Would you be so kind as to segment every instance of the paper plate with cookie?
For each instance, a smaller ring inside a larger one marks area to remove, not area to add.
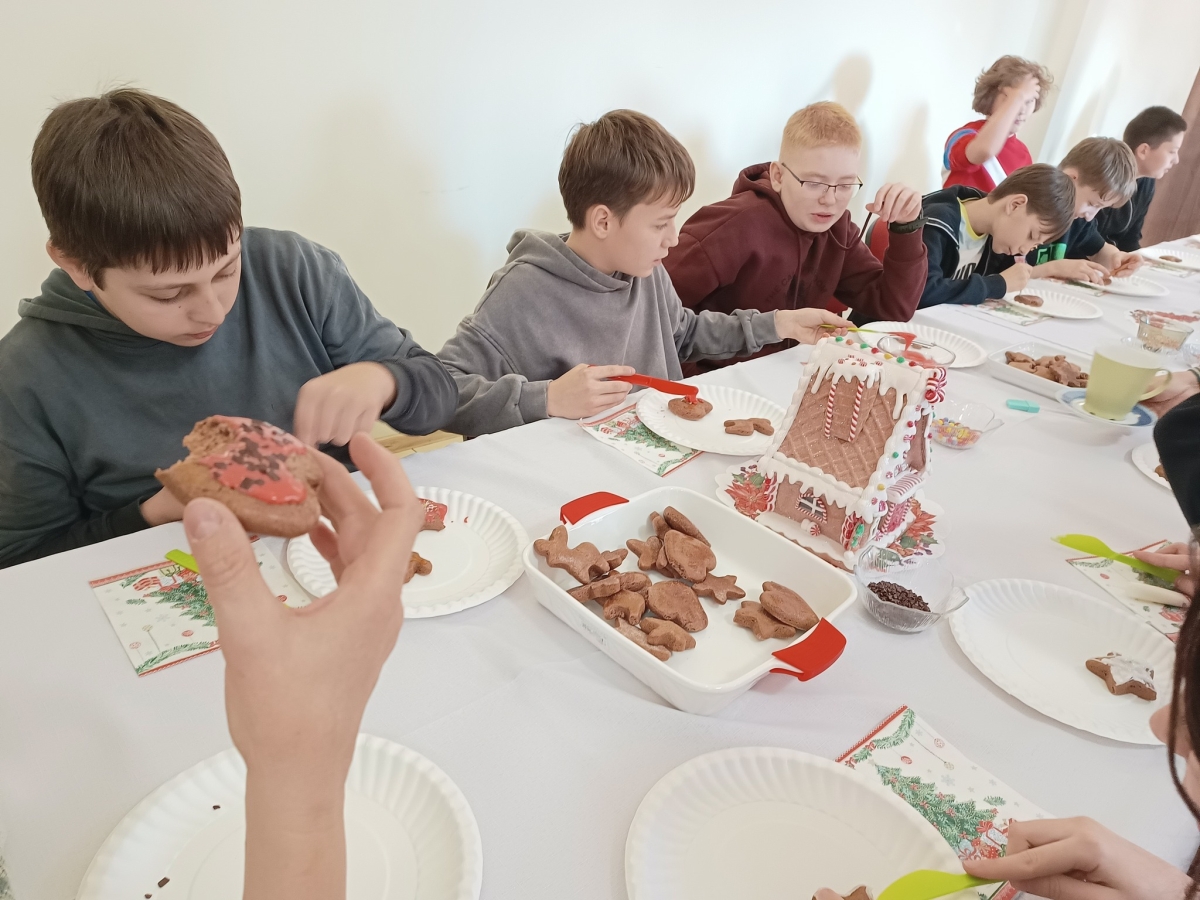
[[[678,709],[707,716],[720,710],[772,671],[810,680],[835,662],[845,645],[845,638],[832,622],[857,596],[856,584],[846,573],[710,498],[682,488],[662,487],[628,500],[608,493],[588,495],[562,507],[562,524],[527,547],[522,558],[540,603]]]
[[[1104,315],[1100,308],[1088,300],[1068,292],[1038,285],[1034,285],[1020,291],[1007,293],[1003,299],[1008,303],[1023,310],[1041,315],[1059,318],[1084,320],[1100,318]]]
[[[1138,252],[1149,259],[1161,262],[1172,267],[1200,271],[1200,250],[1191,248],[1160,245],[1155,247],[1141,248]]]
[[[971,601],[950,616],[952,634],[970,661],[998,686],[1037,711],[1074,728],[1122,742],[1152,745],[1161,743],[1150,730],[1149,715],[1170,702],[1173,673],[1174,644],[1132,612],[1110,601],[1038,581],[1007,579],[976,583],[965,589]]]
[[[521,552],[529,540],[521,524],[502,508],[477,496],[442,488],[416,487],[415,491],[425,504],[425,523],[414,544],[402,597],[407,618],[424,618],[445,615],[476,606],[503,593],[522,573]],[[303,588],[319,598],[337,587],[332,571],[306,534],[290,540],[285,554],[289,568]],[[374,493],[367,491],[368,497],[375,503]]]
[[[698,385],[699,393],[695,399],[667,394],[649,388],[639,395],[636,409],[641,422],[654,433],[675,443],[693,449],[722,454],[746,456],[761,455],[769,445],[776,429],[781,426],[785,412],[783,408],[761,396],[725,386],[704,384]]]

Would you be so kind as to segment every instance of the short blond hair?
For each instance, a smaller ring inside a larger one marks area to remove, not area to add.
[[[852,114],[840,104],[830,101],[823,101],[808,105],[794,113],[787,122],[783,133],[782,148],[810,148],[824,146],[845,146],[860,150],[862,143],[862,134]]]
[[[1133,152],[1123,140],[1105,137],[1090,137],[1081,141],[1072,148],[1059,164],[1061,170],[1072,168],[1077,172],[1079,185],[1097,190],[1106,201],[1115,200],[1118,206],[1128,202],[1136,191],[1137,165]]]
[[[1034,105],[1034,112],[1040,109],[1053,85],[1053,77],[1045,67],[1035,62],[1014,55],[1007,55],[998,59],[986,70],[980,74],[976,80],[972,108],[977,112],[985,116],[990,116],[1000,92],[1005,88],[1014,86],[1022,82],[1027,76],[1032,76],[1039,82],[1040,90]]]

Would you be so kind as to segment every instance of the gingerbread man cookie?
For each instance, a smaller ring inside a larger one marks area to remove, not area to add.
[[[819,617],[798,593],[780,584],[768,581],[764,582],[760,599],[761,606],[774,618],[803,632],[807,631],[818,623]]]
[[[429,575],[432,571],[432,563],[415,552],[412,552],[407,567],[404,583],[408,583],[415,575]]]
[[[1109,691],[1115,695],[1131,694],[1144,700],[1152,701],[1157,699],[1157,692],[1154,681],[1154,671],[1143,662],[1111,652],[1102,657],[1088,659],[1085,664],[1088,670],[1104,680]]]
[[[623,589],[602,600],[604,619],[611,620],[619,618],[624,619],[633,624],[637,624],[645,612],[646,606],[645,597],[639,593]]]
[[[723,605],[730,599],[740,599],[746,596],[746,591],[736,585],[736,575],[719,576],[709,573],[704,579],[693,584],[693,589],[698,596],[709,596],[716,602]]]
[[[748,436],[756,432],[769,436],[774,434],[774,427],[769,419],[756,417],[741,419],[732,419],[724,421],[724,428],[726,433],[739,436]]]
[[[650,644],[647,635],[639,629],[631,625],[621,617],[614,620],[617,631],[660,660],[665,661],[671,657],[671,651],[665,647]]]
[[[693,400],[682,397],[678,397],[669,401],[667,405],[670,412],[680,418],[690,421],[698,421],[710,413],[713,408],[711,403],[700,398]]]
[[[607,574],[610,568],[608,563],[595,545],[589,542],[583,542],[573,549],[568,547],[566,527],[560,525],[553,530],[548,539],[539,539],[534,542],[534,551],[544,557],[550,566],[564,569],[578,581],[585,584],[592,581],[595,576]]]
[[[669,528],[683,533],[700,541],[709,546],[710,542],[688,518],[672,506],[667,506],[661,516]]]
[[[652,584],[648,592],[647,601],[648,608],[661,618],[675,622],[688,632],[698,632],[707,627],[708,619],[703,607],[693,590],[687,585],[678,581],[666,581]]]
[[[734,624],[751,630],[758,640],[765,640],[769,638],[790,639],[796,637],[796,629],[775,619],[764,609],[760,603],[753,601],[743,601],[734,616]]]
[[[715,568],[716,559],[710,547],[697,539],[679,531],[671,530],[666,535],[663,541],[667,563],[684,578],[692,582],[703,581],[711,569]]]
[[[664,619],[646,617],[641,620],[640,627],[648,636],[648,642],[652,645],[666,647],[674,652],[678,652],[694,648],[697,641],[686,631],[675,623]]]

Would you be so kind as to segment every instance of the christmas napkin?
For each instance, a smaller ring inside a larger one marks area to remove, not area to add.
[[[1025,326],[1048,320],[1049,316],[1017,307],[1002,300],[992,299],[973,307],[963,307],[967,309],[975,309],[982,313],[1010,324]]]
[[[923,816],[946,840],[962,860],[999,857],[1005,852],[1009,820],[1048,819],[1048,815],[989,773],[972,763],[906,706],[896,711],[871,733],[837,760],[869,777],[876,777]],[[975,888],[980,900],[1010,900],[1020,894],[1008,884]]]
[[[91,586],[137,674],[141,676],[218,649],[218,639],[213,612],[199,574],[171,562],[163,560],[137,569],[91,581]],[[310,598],[282,567],[278,558],[256,540],[253,546],[264,580],[280,601],[294,607],[307,605]]]
[[[663,476],[699,455],[701,451],[681,446],[654,433],[642,423],[636,412],[636,404],[631,404],[611,414],[602,414],[602,418],[595,420],[584,420],[579,423],[585,432],[634,460],[657,475]]]
[[[1066,561],[1172,641],[1177,641],[1186,607],[1155,602],[1147,598],[1144,586],[1172,590],[1173,586],[1151,574],[1135,570],[1124,563],[1100,557],[1081,557]],[[1151,543],[1139,550],[1157,550],[1169,542],[1164,540]]]

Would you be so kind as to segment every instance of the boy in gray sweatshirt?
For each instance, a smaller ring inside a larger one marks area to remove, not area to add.
[[[479,305],[438,354],[454,376],[460,394],[451,430],[468,436],[489,433],[552,416],[579,419],[619,404],[631,387],[610,377],[635,373],[674,380],[682,377],[681,362],[748,355],[786,338],[809,344],[826,335],[843,333],[848,322],[822,309],[696,313],[683,307],[661,262],[677,242],[676,213],[694,188],[694,167],[685,148],[653,119],[634,111],[616,110],[578,129],[568,143],[559,172],[559,186],[573,230],[567,235],[518,230],[508,245],[509,260],[493,277]]]
[[[152,475],[185,455],[181,440],[197,421],[215,413],[268,420],[313,445],[329,443],[340,458],[352,434],[382,419],[402,431],[425,434],[446,424],[454,411],[456,385],[440,362],[374,309],[336,254],[295,234],[242,227],[239,189],[220,145],[201,123],[176,105],[140,91],[121,90],[59,105],[46,120],[33,147],[33,180],[50,235],[47,249],[58,268],[47,277],[39,297],[21,301],[20,320],[0,342],[0,567],[179,519],[183,508]]]

